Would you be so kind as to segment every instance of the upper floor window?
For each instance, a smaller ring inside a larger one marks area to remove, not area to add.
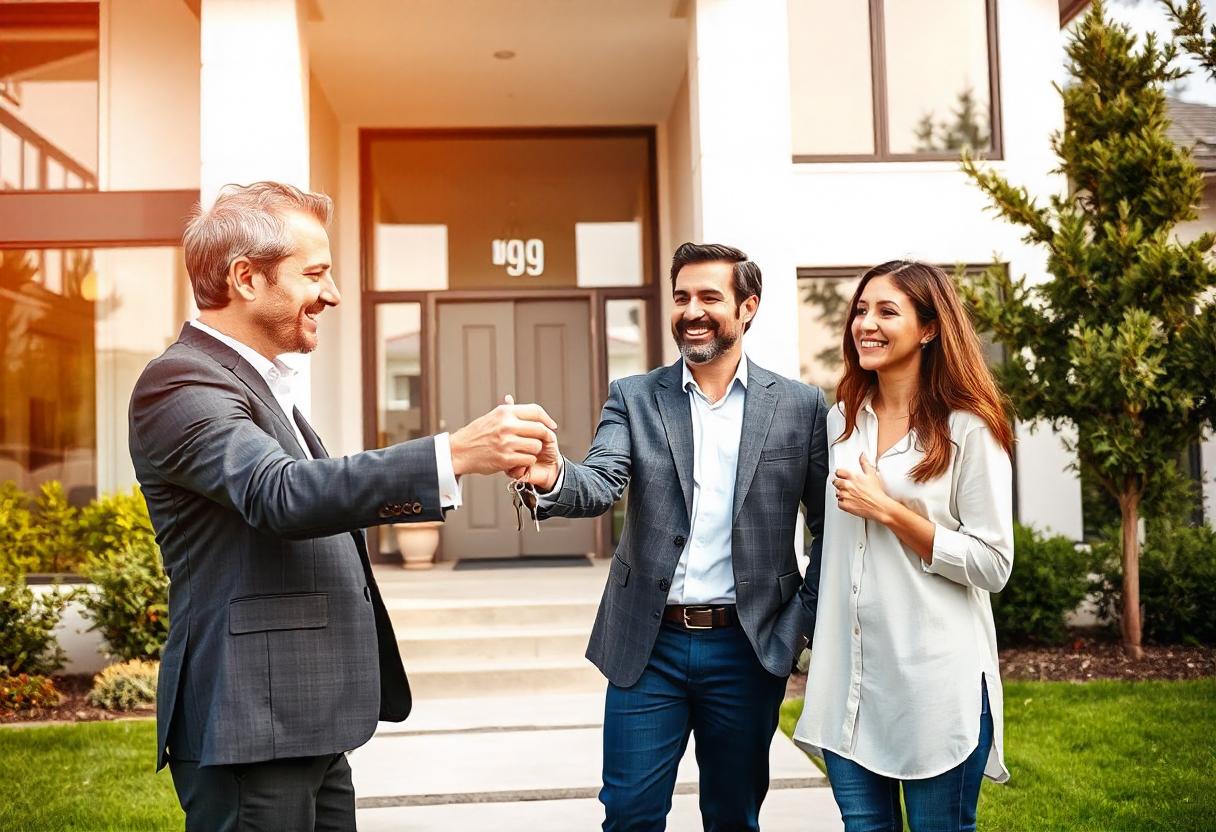
[[[26,2],[0,5],[0,190],[37,191],[90,190],[97,188],[98,148],[98,71],[99,15],[97,2]]]
[[[790,42],[791,114],[794,161],[906,161],[956,159],[964,147],[993,159],[1001,156],[995,0],[788,0]]]

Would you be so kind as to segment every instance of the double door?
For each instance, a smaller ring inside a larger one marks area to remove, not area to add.
[[[509,393],[519,403],[540,403],[556,422],[562,455],[580,461],[590,445],[595,424],[590,333],[590,303],[586,300],[522,300],[483,302],[440,302],[437,311],[437,398],[440,430],[454,430],[494,408]],[[525,515],[524,529],[519,531],[505,475],[465,477],[462,483],[462,509],[449,513],[441,532],[444,560],[553,555],[589,554],[595,551],[595,520],[555,518],[544,522],[538,533]]]

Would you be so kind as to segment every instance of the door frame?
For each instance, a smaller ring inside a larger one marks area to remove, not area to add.
[[[634,299],[647,301],[645,327],[648,365],[655,368],[662,362],[661,333],[662,274],[660,266],[656,131],[653,126],[591,127],[414,129],[410,128],[360,128],[359,133],[359,205],[362,422],[364,449],[377,448],[376,306],[386,303],[419,303],[421,308],[420,359],[422,371],[422,435],[427,436],[461,426],[439,426],[436,384],[439,370],[437,352],[438,304],[443,303],[579,299],[588,301],[590,313],[591,363],[593,378],[593,414],[607,397],[606,301],[617,299]],[[371,146],[375,141],[398,138],[530,138],[575,137],[598,138],[624,136],[642,137],[647,141],[648,155],[649,222],[645,230],[649,240],[650,257],[644,257],[645,282],[638,286],[579,288],[394,291],[376,290],[373,284],[375,263],[371,165]],[[612,555],[611,515],[596,518],[596,557]],[[369,529],[369,549],[373,560],[379,559],[379,526]]]

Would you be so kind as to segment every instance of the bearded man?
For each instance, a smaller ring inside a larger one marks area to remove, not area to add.
[[[700,806],[705,830],[757,830],[759,809],[769,786],[769,754],[787,678],[814,629],[827,465],[826,406],[820,390],[767,371],[743,356],[742,337],[759,310],[761,271],[742,251],[728,246],[685,243],[674,254],[670,274],[673,295],[672,332],[683,357],[671,366],[613,382],[592,446],[582,464],[561,458],[556,441],[546,441],[534,466],[511,474],[528,478],[539,491],[539,516],[590,517],[606,512],[630,489],[621,542],[614,556],[586,656],[607,676],[601,800],[608,832],[664,829],[677,774],[690,734],[694,735],[700,774]],[[815,538],[806,574],[800,573],[794,549],[799,503]]]

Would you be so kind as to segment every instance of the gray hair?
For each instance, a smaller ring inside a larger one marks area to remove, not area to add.
[[[324,227],[329,225],[333,208],[332,200],[324,194],[306,192],[286,184],[264,181],[245,186],[231,184],[223,186],[209,210],[196,205],[183,236],[184,256],[196,303],[200,310],[224,308],[229,302],[227,275],[233,261],[243,257],[272,284],[277,281],[277,266],[293,253],[293,242],[287,230],[284,216],[292,211],[313,215]]]

